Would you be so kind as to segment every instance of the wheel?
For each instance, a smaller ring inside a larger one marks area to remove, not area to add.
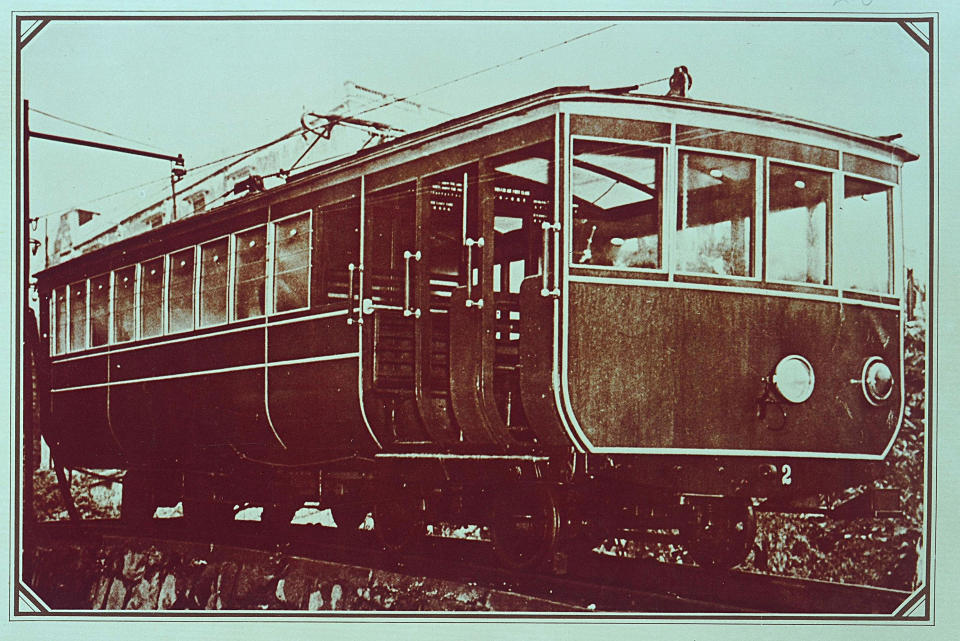
[[[280,528],[288,526],[301,506],[301,504],[285,503],[283,504],[269,504],[264,506],[260,518],[261,524],[267,527],[274,528]]]
[[[351,531],[359,529],[364,523],[369,510],[366,506],[358,505],[345,504],[331,507],[330,511],[337,528]]]
[[[560,513],[554,492],[547,486],[531,485],[518,489],[501,490],[501,494],[494,502],[491,527],[494,550],[501,563],[512,569],[531,569],[549,561],[557,550],[560,530]]]
[[[125,475],[122,482],[121,509],[120,507],[121,520],[129,524],[142,524],[151,521],[157,508],[153,483],[149,475],[136,471],[128,471]]]
[[[411,488],[403,487],[388,493],[373,506],[374,531],[379,541],[387,550],[395,552],[408,552],[422,542],[425,535],[425,526],[423,501],[419,494]]]
[[[717,500],[693,506],[686,525],[682,530],[684,546],[699,565],[727,569],[734,567],[744,561],[752,548],[756,533],[756,520],[752,505],[747,502],[727,500]]]

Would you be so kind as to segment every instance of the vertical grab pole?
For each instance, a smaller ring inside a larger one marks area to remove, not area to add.
[[[411,288],[411,277],[410,260],[413,259],[417,261],[421,260],[422,255],[420,251],[411,252],[407,249],[404,253],[405,265],[404,303],[403,315],[406,317],[413,316],[419,318],[421,314],[420,308],[413,310],[410,300]]]
[[[472,307],[483,308],[483,298],[476,300],[472,299],[473,276],[472,261],[473,247],[482,248],[484,245],[484,239],[481,237],[477,239],[467,238],[465,244],[467,251],[467,299],[465,302],[465,307]]]
[[[543,264],[541,296],[545,297],[554,296],[559,296],[559,263],[557,247],[559,240],[560,222],[550,223],[544,220],[541,224],[543,232]],[[554,231],[554,253],[553,282],[554,288],[550,288],[550,282],[548,273],[550,241],[550,231]]]
[[[354,281],[356,268],[355,264],[351,262],[348,266],[348,270],[349,274],[348,279],[348,307],[347,309],[348,313],[347,324],[352,325],[355,321],[354,316]],[[357,323],[362,322],[362,318],[358,318]]]

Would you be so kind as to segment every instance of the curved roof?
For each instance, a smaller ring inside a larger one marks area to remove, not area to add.
[[[774,112],[720,103],[683,98],[632,93],[637,87],[626,87],[598,90],[583,86],[553,88],[500,104],[399,137],[389,142],[363,149],[353,154],[290,176],[286,184],[239,198],[204,213],[202,219],[219,216],[237,206],[308,183],[327,172],[335,172],[346,166],[397,153],[428,141],[448,136],[548,105],[580,101],[631,103],[730,115],[805,129],[874,148],[889,154],[903,162],[915,161],[920,156],[886,140]],[[40,271],[37,276],[47,277],[78,264],[84,264],[112,250],[182,231],[197,224],[197,217],[191,216],[125,239]]]
[[[736,115],[757,120],[795,126],[863,144],[891,154],[904,162],[917,160],[919,155],[886,140],[783,114],[752,108],[686,98],[632,93],[635,87],[594,90],[587,86],[564,86],[546,90],[446,121],[435,126],[399,137],[387,143],[362,150],[356,154],[330,162],[292,176],[290,181],[318,174],[349,161],[393,151],[421,140],[475,126],[482,121],[494,120],[548,104],[579,100],[590,100],[602,102],[622,102],[664,106],[671,108]]]

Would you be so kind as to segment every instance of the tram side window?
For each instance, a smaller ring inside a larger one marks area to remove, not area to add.
[[[169,333],[192,330],[194,326],[194,270],[195,254],[194,247],[184,250],[171,254],[169,258],[169,281],[168,314],[167,322]]]
[[[228,264],[229,238],[227,237],[201,245],[200,284],[200,326],[204,327],[219,324],[226,322],[228,287]]]
[[[135,331],[135,298],[136,266],[131,266],[114,272],[114,342],[122,342],[133,340]]]
[[[110,315],[110,273],[93,278],[89,280],[90,294],[90,347],[106,345],[109,339]]]
[[[677,253],[676,266],[679,271],[734,276],[747,276],[752,274],[753,221],[755,217],[756,193],[756,164],[753,160],[706,153],[683,151],[680,155],[677,233]]]
[[[70,316],[69,339],[70,351],[76,351],[86,348],[86,320],[87,292],[86,281],[71,284],[69,288],[69,310]]]
[[[274,312],[283,312],[307,307],[309,302],[310,248],[310,212],[274,223],[275,252],[274,257]]]
[[[427,257],[430,275],[432,279],[458,284],[463,270],[462,259],[465,236],[475,238],[476,234],[472,235],[465,230],[464,207],[465,179],[468,175],[463,171],[455,171],[425,180],[429,209],[427,214],[428,248]]]
[[[767,279],[772,280],[819,284],[828,284],[828,223],[831,206],[832,176],[827,173],[804,168],[771,163],[769,174],[769,210],[766,221],[766,251]]]
[[[576,264],[639,268],[657,268],[661,266],[660,233],[663,175],[663,151],[657,148],[596,141],[574,140],[572,178],[574,235],[572,260]]]
[[[837,239],[835,251],[836,279],[838,285],[844,288],[890,294],[893,286],[891,244],[892,233],[891,202],[891,187],[858,178],[846,177],[844,181],[844,199],[837,214],[836,229]]]
[[[329,303],[338,302],[342,304],[348,297],[350,273],[348,267],[352,262],[356,267],[359,263],[359,233],[360,217],[359,204],[354,200],[323,207],[319,214],[320,227],[320,261],[321,277],[318,289],[321,299]],[[358,296],[358,281],[355,273],[354,292]]]
[[[141,263],[140,274],[140,338],[148,338],[161,335],[163,331],[162,313],[163,309],[163,292],[165,279],[164,262],[163,256]]]
[[[53,291],[54,304],[53,305],[53,353],[60,354],[67,350],[67,295],[66,288],[59,288]]]
[[[238,320],[260,316],[265,313],[266,240],[266,226],[261,226],[236,235],[235,265],[234,318]]]
[[[397,187],[369,193],[366,200],[366,216],[369,233],[366,240],[371,260],[366,266],[366,276],[369,280],[369,290],[374,301],[382,304],[407,306],[410,302],[405,296],[406,265],[411,259],[404,258],[405,252],[412,252],[415,248],[416,183],[408,183]]]

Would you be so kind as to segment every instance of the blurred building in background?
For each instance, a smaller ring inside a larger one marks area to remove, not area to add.
[[[166,193],[143,207],[144,190],[132,189],[87,206],[82,205],[58,215],[44,217],[34,237],[41,236],[42,247],[33,258],[33,272],[177,220],[203,214],[259,188],[269,188],[285,183],[285,172],[296,173],[397,137],[403,133],[419,130],[448,118],[449,114],[347,81],[344,86],[343,97],[334,107],[317,112],[377,124],[380,128],[349,122],[326,128],[327,121],[306,115],[297,132],[279,141],[264,141],[262,147],[192,168],[175,184],[176,199],[170,198],[174,191],[167,180]],[[154,192],[164,184],[161,179],[150,189]],[[298,123],[290,123],[292,131]]]

